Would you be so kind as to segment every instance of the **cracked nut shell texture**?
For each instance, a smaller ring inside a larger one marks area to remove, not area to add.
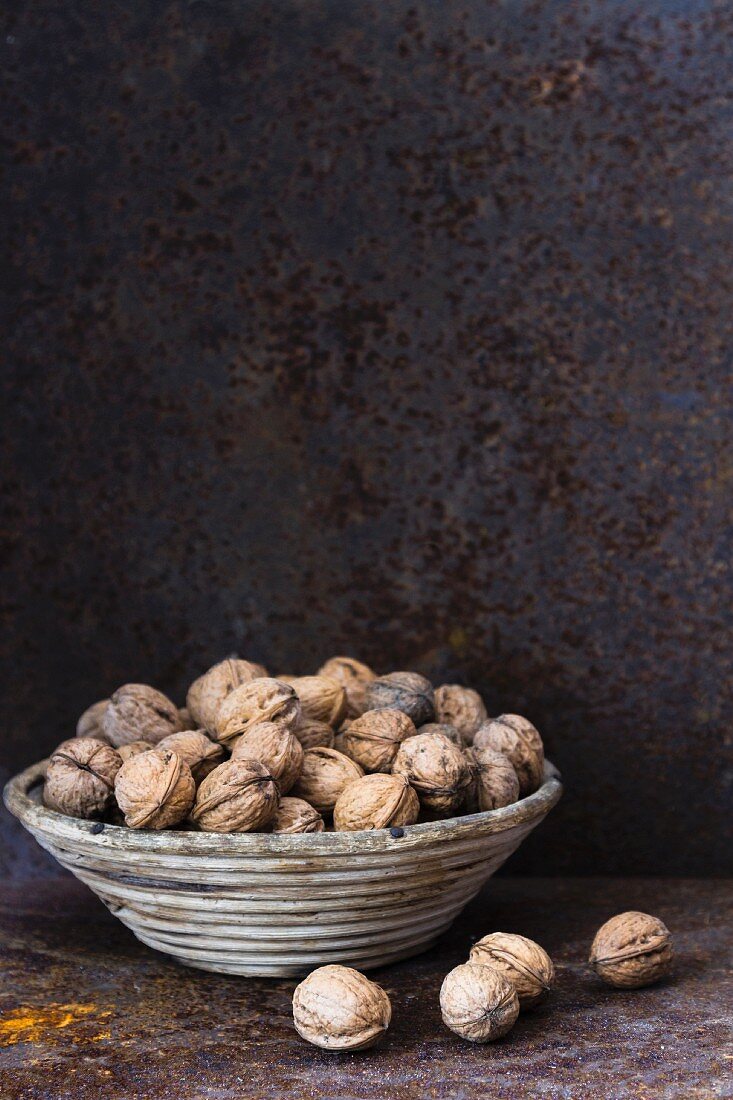
[[[44,804],[51,809],[70,816],[87,819],[102,815],[112,801],[115,777],[123,763],[119,755],[107,742],[92,738],[75,737],[61,743],[50,757],[47,767],[43,795]]]
[[[313,1044],[326,1050],[337,1051],[357,1051],[370,1047],[384,1035],[391,1021],[391,1005],[388,996],[381,987],[350,967],[338,965],[327,965],[314,970],[296,988],[293,998],[293,1016],[295,1027],[301,1037]]]
[[[468,1041],[479,1043],[489,1042],[500,1038],[510,1031],[519,1015],[519,1002],[517,992],[509,980],[499,971],[491,967],[469,962],[455,967],[444,979],[440,992],[440,1005],[443,1021],[452,1031]]]
[[[249,681],[230,692],[221,704],[216,714],[215,729],[217,740],[231,749],[234,742],[252,726],[265,722],[271,722],[289,730],[295,730],[301,718],[301,705],[295,690],[288,684],[273,678],[263,677]]]
[[[433,720],[435,716],[433,687],[429,680],[417,673],[406,671],[398,671],[376,678],[367,685],[365,696],[367,710],[390,709],[398,709],[409,715],[416,727]]]
[[[403,711],[392,709],[386,709],[367,712],[350,722],[348,728],[344,730],[342,742],[345,752],[368,772],[378,772],[387,771],[391,768],[400,745],[404,740],[417,732],[413,722]]]
[[[550,992],[555,980],[554,966],[547,952],[536,942],[517,934],[497,932],[483,937],[472,946],[469,961],[494,967],[502,972],[516,989],[521,1010],[525,1010],[539,1004]]]
[[[672,966],[673,952],[670,932],[661,920],[651,915],[637,911],[630,911],[614,916],[601,927],[594,938],[589,961],[596,973],[608,984],[618,988],[640,988],[654,983],[667,976]]]
[[[263,764],[254,759],[242,757],[238,759],[231,759],[222,764],[203,780],[199,787],[191,817],[203,831],[226,833],[259,831],[269,825],[277,810],[279,803],[279,794],[276,783]]]
[[[213,735],[215,729],[216,714],[223,700],[236,688],[255,679],[267,676],[266,670],[260,665],[238,658],[227,658],[210,668],[190,685],[186,699],[186,707],[193,721]]]
[[[143,684],[126,684],[113,693],[101,719],[103,731],[114,748],[133,741],[142,740],[154,745],[172,733],[180,731],[182,726],[178,709],[168,697],[151,686]]]
[[[186,817],[193,804],[196,787],[190,768],[176,753],[156,748],[132,758],[122,765],[115,780],[115,797],[128,827],[158,830],[169,828],[178,824]]]
[[[382,829],[394,826],[404,826],[414,824],[419,816],[420,806],[418,796],[403,776],[374,773],[349,783],[339,796],[334,808],[334,826],[337,831],[350,831]]]

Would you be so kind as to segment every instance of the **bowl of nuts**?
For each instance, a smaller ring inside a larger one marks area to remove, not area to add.
[[[427,950],[495,871],[556,804],[563,792],[558,771],[545,759],[541,737],[529,719],[511,714],[490,718],[477,691],[457,685],[434,686],[415,672],[396,672],[381,676],[353,658],[335,657],[310,677],[270,676],[262,666],[235,658],[224,659],[193,682],[182,709],[149,685],[127,684],[83,713],[76,730],[50,757],[9,780],[4,793],[6,805],[48,852],[89,887],[142,942],[190,966],[228,974],[260,976],[297,976],[319,966],[342,963],[365,971]]]

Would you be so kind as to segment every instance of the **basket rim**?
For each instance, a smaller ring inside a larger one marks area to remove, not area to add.
[[[159,831],[136,830],[105,823],[102,832],[91,832],[97,822],[67,816],[47,808],[30,797],[29,792],[44,776],[48,758],[27,768],[9,780],[3,789],[3,800],[8,810],[32,833],[39,832],[59,842],[84,843],[90,850],[148,853],[224,856],[233,854],[317,856],[369,852],[387,852],[426,847],[438,843],[492,835],[526,825],[536,824],[556,805],[563,793],[560,773],[549,761],[545,761],[544,782],[537,791],[509,806],[500,809],[406,826],[402,837],[394,838],[388,829],[300,834],[222,833],[169,830]]]

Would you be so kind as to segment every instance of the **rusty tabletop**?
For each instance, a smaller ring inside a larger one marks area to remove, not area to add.
[[[60,878],[6,883],[0,906],[0,1094],[4,1100],[88,1100],[102,1096],[127,1100],[266,1098],[421,1098],[516,1097],[583,1098],[705,1098],[733,1096],[733,984],[731,974],[733,887],[723,880],[497,878],[489,884],[432,952],[375,973],[393,1000],[393,1024],[382,1046],[359,1054],[329,1055],[305,1044],[294,1031],[290,1007],[294,981],[233,979],[187,969],[145,948],[74,879]],[[537,939],[550,951],[558,971],[557,989],[546,1004],[522,1016],[508,1038],[486,1047],[465,1044],[442,1026],[437,996],[443,974],[466,957],[472,941],[490,930],[513,930]],[[677,958],[674,976],[656,987],[632,992],[610,990],[588,971],[585,962],[594,931],[610,915],[633,907],[658,914],[673,932]]]

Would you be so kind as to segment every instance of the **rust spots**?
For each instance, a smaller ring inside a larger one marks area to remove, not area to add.
[[[42,1007],[23,1006],[0,1017],[0,1047],[6,1047],[21,1043],[38,1043],[47,1041],[54,1032],[63,1030],[81,1021],[91,1017],[101,1020],[111,1016],[111,1010],[99,1010],[96,1004],[74,1003],[59,1004],[53,1003]],[[104,1029],[93,1035],[85,1034],[84,1041],[98,1041],[110,1037],[110,1032]]]

